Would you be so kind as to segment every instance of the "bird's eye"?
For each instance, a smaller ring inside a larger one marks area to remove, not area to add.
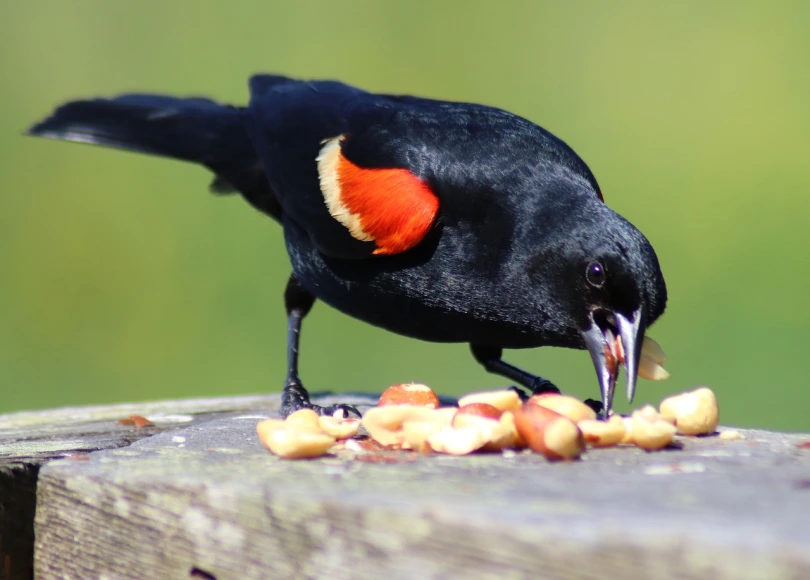
[[[605,284],[606,275],[604,267],[599,262],[592,262],[587,266],[586,273],[586,281],[592,286],[596,288],[600,288]]]

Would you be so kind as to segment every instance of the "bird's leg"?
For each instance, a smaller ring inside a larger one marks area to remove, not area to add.
[[[471,344],[471,351],[476,360],[484,366],[487,371],[510,379],[527,388],[531,394],[546,393],[560,393],[559,389],[552,383],[540,376],[531,374],[503,361],[502,348]],[[527,398],[525,393],[517,389],[523,400]]]
[[[315,302],[315,296],[303,288],[295,276],[291,275],[286,288],[284,297],[288,320],[288,371],[281,398],[281,414],[284,419],[297,410],[306,408],[311,409],[322,415],[332,415],[340,411],[345,418],[352,414],[362,416],[355,406],[340,404],[324,407],[311,403],[309,394],[299,378],[298,369],[299,341],[302,321]]]

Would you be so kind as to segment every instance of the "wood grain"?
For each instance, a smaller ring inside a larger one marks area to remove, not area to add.
[[[628,448],[589,451],[582,462],[552,464],[533,454],[451,457],[392,452],[359,455],[347,452],[313,461],[283,461],[269,455],[255,438],[255,423],[269,411],[233,413],[133,442],[128,447],[91,453],[88,461],[55,460],[41,468],[38,493],[35,562],[37,578],[214,578],[218,580],[264,578],[713,578],[810,578],[810,452],[800,446],[809,436],[743,430],[744,441],[724,441],[717,438],[682,438],[683,449],[654,453]]]

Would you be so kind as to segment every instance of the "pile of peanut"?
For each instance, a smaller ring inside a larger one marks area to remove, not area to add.
[[[412,450],[422,453],[438,453],[463,455],[479,451],[488,452],[529,449],[551,460],[571,460],[579,458],[587,447],[609,447],[619,445],[634,445],[649,451],[661,449],[671,444],[676,435],[698,435],[714,433],[719,421],[719,409],[714,392],[705,387],[664,399],[658,411],[649,404],[626,417],[614,415],[607,420],[599,420],[591,407],[572,397],[559,394],[534,395],[523,403],[515,390],[490,391],[470,394],[461,398],[458,407],[440,407],[438,397],[429,387],[419,384],[401,384],[389,388],[382,395],[377,406],[367,411],[362,419],[329,417],[319,417],[313,410],[296,411],[285,420],[268,419],[259,423],[257,429],[261,443],[273,453],[284,458],[314,458],[328,453],[336,443],[357,437],[361,424],[371,438],[384,448]]]

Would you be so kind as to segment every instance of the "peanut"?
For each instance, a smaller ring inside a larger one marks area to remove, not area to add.
[[[743,434],[736,430],[724,430],[720,432],[719,437],[720,439],[730,441],[737,440],[741,440],[745,438]]]
[[[634,412],[631,417],[631,437],[634,444],[648,451],[662,449],[668,445],[673,441],[676,430],[675,426],[659,415],[654,408],[649,405]]]
[[[454,416],[452,422],[453,427],[463,427],[471,424],[477,424],[481,421],[491,421],[498,422],[502,412],[495,407],[485,403],[474,403],[460,407]]]
[[[643,378],[649,380],[658,381],[667,379],[670,375],[662,366],[667,359],[665,354],[659,343],[645,335],[642,344],[641,354],[638,367],[638,375]],[[622,342],[618,336],[615,340],[615,349],[619,363],[624,364],[625,360]]]
[[[532,396],[527,403],[540,405],[561,414],[576,423],[583,420],[596,420],[596,413],[593,409],[577,399],[573,397],[565,395],[553,393],[546,393]]]
[[[576,425],[568,418],[552,410],[538,404],[526,404],[513,412],[515,424],[519,435],[533,451],[544,454],[549,460],[569,460],[578,458],[584,450],[585,445],[582,433]]]
[[[377,406],[398,405],[406,404],[437,408],[439,405],[439,399],[435,392],[426,385],[417,383],[405,383],[391,386],[383,392]]]
[[[374,440],[385,446],[402,446],[404,442],[403,423],[409,420],[423,420],[430,421],[438,411],[430,407],[402,404],[400,405],[390,405],[369,409],[363,417],[362,424]],[[456,409],[450,409],[454,414]]]
[[[286,421],[270,419],[258,423],[257,428],[257,433],[262,444],[273,453],[283,458],[292,459],[314,458],[324,455],[335,443],[335,439],[319,430],[310,430],[300,425],[296,426],[295,421],[291,427]]]
[[[485,445],[483,449],[486,451],[502,451],[506,449],[521,449],[527,446],[518,433],[515,423],[513,411],[504,411],[500,417],[497,426],[492,434],[490,442]]]
[[[522,404],[519,396],[514,390],[506,389],[507,390],[486,391],[469,394],[459,399],[458,403],[460,407],[475,403],[485,403],[493,406],[501,411],[514,410],[521,407]]]
[[[641,354],[642,358],[646,358],[657,364],[662,365],[666,362],[667,358],[662,348],[658,342],[646,335],[643,340]]]
[[[287,427],[292,427],[299,428],[310,431],[321,431],[320,421],[320,417],[314,410],[304,408],[294,412],[284,421]]]
[[[624,428],[625,432],[619,444],[622,445],[633,445],[632,428],[633,425],[631,417],[627,417],[615,415],[612,415],[611,418],[616,417],[620,417],[622,424]]]
[[[348,418],[344,419],[328,416],[321,416],[319,419],[319,426],[322,431],[338,440],[345,440],[355,436],[358,432],[361,424],[361,420],[354,418]]]
[[[433,434],[427,438],[427,444],[434,451],[454,455],[465,455],[480,449],[490,441],[494,427],[488,429],[481,426],[471,426],[459,428],[446,427],[440,431]]]
[[[647,380],[656,381],[666,380],[671,375],[661,365],[647,358],[642,357],[639,362],[638,371],[638,376],[639,376]]]
[[[714,433],[719,422],[719,406],[715,395],[708,387],[702,387],[693,391],[687,392],[664,399],[660,406],[662,415],[676,424],[678,434],[689,435],[697,435]]]
[[[427,439],[432,435],[449,426],[456,413],[456,408],[442,408],[436,410],[428,415],[423,415],[405,420],[402,425],[402,429],[404,445],[422,453],[429,453],[431,450],[427,443]]]
[[[594,447],[608,447],[618,445],[624,438],[626,431],[622,417],[617,415],[612,415],[608,421],[602,421],[589,419],[581,420],[577,424],[583,434],[586,443]]]

